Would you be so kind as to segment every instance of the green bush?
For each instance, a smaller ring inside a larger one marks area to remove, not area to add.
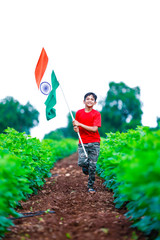
[[[20,133],[13,129],[8,128],[4,134],[0,134],[0,166],[1,164],[0,173],[0,234],[2,237],[8,227],[13,223],[7,218],[10,215],[17,217],[18,213],[13,209],[19,204],[18,201],[27,199],[31,193],[37,193],[38,189],[45,183],[45,178],[51,176],[50,169],[52,169],[55,162],[77,151],[77,144],[78,142],[72,139],[64,139],[60,141],[46,140],[41,141],[28,135],[24,133]]]
[[[100,155],[97,166],[97,171],[105,180],[106,188],[113,189],[116,207],[119,208],[126,205],[128,211],[125,216],[134,221],[133,227],[136,227],[147,234],[155,233],[157,240],[160,240],[160,131],[152,132],[146,127],[140,127],[136,130],[130,130],[126,133],[114,133],[107,134],[106,140],[102,142],[102,145]]]
[[[25,197],[24,194],[30,194],[33,192],[32,191],[29,187],[29,182],[27,179],[28,170],[21,168],[22,163],[22,159],[19,158],[12,154],[12,155],[3,150],[0,150],[0,166],[1,164],[0,173],[0,235],[5,232],[6,228],[11,225],[13,225],[11,220],[7,219],[8,215],[19,216],[19,215],[14,209],[17,205],[18,201],[23,199],[24,201]]]

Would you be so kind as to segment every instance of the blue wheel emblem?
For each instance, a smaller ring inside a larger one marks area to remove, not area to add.
[[[50,93],[51,89],[51,85],[47,82],[42,82],[40,85],[40,90],[44,95],[48,95]]]

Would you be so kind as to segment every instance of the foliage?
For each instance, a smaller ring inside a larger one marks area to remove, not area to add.
[[[150,130],[155,131],[159,130],[160,128],[160,117],[157,117],[157,126],[155,127],[150,127]]]
[[[0,171],[0,235],[5,232],[6,228],[13,224],[11,220],[7,219],[7,218],[9,214],[17,217],[20,215],[14,210],[14,206],[15,208],[17,202],[22,199],[25,199],[24,194],[28,194],[32,193],[32,191],[29,187],[29,182],[27,179],[27,175],[28,171],[26,169],[22,168],[21,167],[22,163],[22,159],[19,158],[12,154],[10,154],[6,151],[4,150],[0,150],[0,162],[1,166]]]
[[[132,88],[128,87],[125,83],[121,82],[120,83],[110,82],[109,85],[110,88],[108,92],[101,111],[102,121],[102,127],[100,128],[100,132],[101,136],[105,136],[104,134],[107,132],[115,132],[117,131],[124,132],[129,129],[134,129],[138,126],[136,125],[141,125],[141,118],[142,112],[141,107],[142,105],[140,101],[140,91],[139,87]]]
[[[8,127],[14,128],[16,130],[20,132],[26,132],[26,134],[29,134],[30,133],[30,129],[38,125],[39,121],[38,119],[39,115],[39,113],[29,102],[25,105],[22,105],[16,100],[12,97],[6,97],[6,98],[0,101],[0,117],[1,115],[0,122],[0,133],[2,133],[4,129],[5,129]]]
[[[59,128],[54,131],[52,131],[44,136],[44,140],[45,139],[61,140],[65,138],[70,138],[77,139],[77,133],[74,132],[73,128],[72,119],[70,115],[70,112],[67,116],[68,120],[68,124],[66,128]],[[75,112],[73,111],[72,113],[75,118]]]
[[[160,129],[160,118],[158,116],[157,119],[157,130]]]
[[[74,138],[77,139],[77,133],[73,130],[73,126],[72,121],[73,121],[70,114],[69,113],[67,117],[68,119],[68,126],[67,124],[68,137]],[[76,112],[72,111],[73,116],[75,119]]]
[[[51,176],[50,169],[53,168],[55,162],[62,158],[71,154],[77,150],[77,141],[70,139],[64,139],[60,141],[47,140],[43,140],[41,143],[39,139],[32,138],[24,133],[18,133],[15,129],[8,128],[5,132],[5,134],[0,134],[0,162],[1,166],[0,171],[0,236],[5,232],[7,227],[13,223],[7,218],[9,215],[18,216],[18,213],[14,209],[17,205],[19,200],[24,200],[28,198],[31,193],[37,193],[37,191],[45,182],[45,178]]]
[[[54,131],[49,132],[51,133],[45,134],[44,139],[50,139],[57,140],[61,140],[65,138],[64,131],[60,128],[58,129],[57,129]]]
[[[134,222],[133,227],[136,227],[148,234],[156,232],[158,238],[160,235],[160,167],[160,131],[152,132],[146,127],[138,127],[137,130],[130,130],[126,133],[119,133],[119,132],[107,134],[107,138],[102,143],[100,157],[98,161],[97,170],[100,176],[104,178],[106,187],[113,190],[116,206],[119,208],[126,205],[128,211],[126,215],[128,218]]]

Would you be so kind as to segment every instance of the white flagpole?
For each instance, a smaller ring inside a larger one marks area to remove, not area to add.
[[[75,120],[72,113],[67,101],[65,96],[61,85],[59,81],[58,80],[59,84],[59,85],[61,89],[63,95],[66,103],[71,116],[73,121]],[[78,136],[82,146],[83,150],[87,159],[88,156],[87,153],[84,147],[84,144],[83,143],[79,132],[77,132]]]

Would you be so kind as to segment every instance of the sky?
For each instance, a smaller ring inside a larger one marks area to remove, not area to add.
[[[37,87],[34,73],[37,62],[42,49],[44,47],[49,58],[49,62],[45,73],[42,80],[50,83],[51,71],[54,71],[61,85],[69,106],[72,112],[84,107],[83,102],[84,93],[91,91],[95,92],[98,98],[97,102],[104,100],[109,89],[109,82],[123,82],[130,87],[140,87],[141,91],[140,99],[143,103],[142,112],[143,110],[142,124],[146,126],[155,127],[157,124],[157,117],[160,117],[160,87],[160,0],[109,0],[29,0],[25,1],[19,0],[0,0],[0,100],[8,96],[12,96],[23,105],[29,102],[40,112],[39,125],[31,130],[31,136],[42,139],[45,134],[58,128],[67,126],[67,119],[68,109],[60,88],[57,89],[56,117],[49,121],[46,120],[45,109],[44,103],[47,97],[40,92]],[[97,103],[95,109],[100,110],[101,106]]]

